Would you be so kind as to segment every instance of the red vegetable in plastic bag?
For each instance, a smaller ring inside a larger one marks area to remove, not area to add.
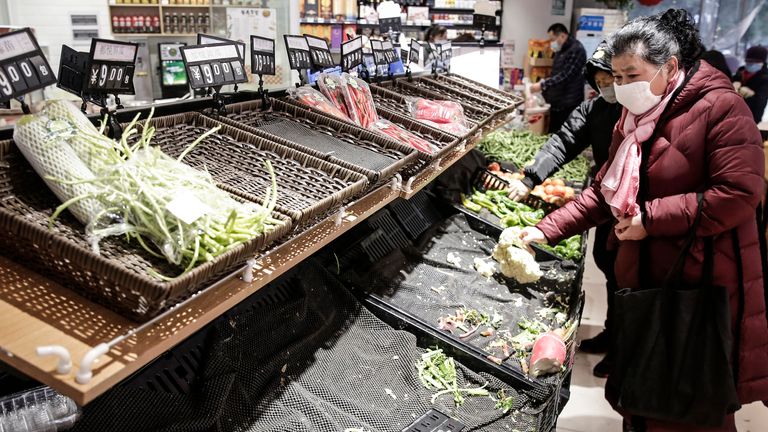
[[[464,115],[463,108],[460,104],[452,101],[438,100],[432,100],[421,98],[407,98],[407,102],[409,110],[414,118],[418,120],[426,120],[441,124],[446,123],[456,123],[466,126],[466,119]]]
[[[353,121],[364,128],[368,128],[372,124],[378,120],[378,117],[369,86],[366,82],[347,73],[343,73],[341,77],[343,84],[342,90],[344,95],[348,113]]]
[[[396,125],[384,119],[380,119],[372,123],[369,127],[370,129],[388,136],[399,142],[406,144],[416,149],[421,152],[429,155],[434,154],[437,150],[437,148],[427,141]]]
[[[349,117],[326,98],[319,91],[307,86],[303,86],[289,92],[293,98],[310,107],[314,108],[341,119],[349,121]]]
[[[468,133],[469,129],[465,126],[461,124],[457,123],[445,123],[441,124],[428,120],[418,120],[420,122],[438,129],[445,132],[455,135],[460,137]]]
[[[343,87],[342,79],[339,75],[322,73],[317,80],[318,86],[323,95],[335,106],[348,117],[351,118],[348,109],[346,105],[342,87]]]

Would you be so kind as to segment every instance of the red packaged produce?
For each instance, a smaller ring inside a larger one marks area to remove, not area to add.
[[[428,120],[437,123],[456,123],[466,126],[466,119],[461,105],[453,101],[437,100],[432,100],[421,98],[407,98],[407,105],[413,117],[419,120]]]
[[[324,73],[319,76],[317,81],[319,89],[327,99],[348,117],[350,117],[348,109],[345,103],[345,99],[342,88],[344,84],[343,84],[340,76],[333,74],[326,74]]]
[[[427,141],[402,128],[401,127],[383,119],[379,119],[369,125],[369,129],[378,132],[418,150],[423,153],[430,155],[434,154],[437,150],[437,148]]]
[[[436,128],[440,130],[460,137],[466,134],[470,130],[462,124],[456,123],[438,123],[428,120],[419,120],[419,122]]]
[[[342,73],[341,78],[343,84],[342,89],[345,98],[345,102],[350,118],[357,124],[364,128],[369,128],[369,126],[378,120],[378,117],[372,95],[368,84],[364,81],[347,73]]]
[[[310,107],[339,118],[343,120],[350,121],[349,117],[341,111],[320,92],[308,86],[303,86],[290,91],[291,96],[295,99]]]

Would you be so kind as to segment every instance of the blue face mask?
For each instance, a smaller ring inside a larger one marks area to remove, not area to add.
[[[763,63],[746,63],[745,67],[746,71],[753,74],[759,72],[763,67]]]

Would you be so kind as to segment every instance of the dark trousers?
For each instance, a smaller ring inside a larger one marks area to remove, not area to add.
[[[568,107],[561,109],[558,106],[558,109],[550,109],[550,117],[548,133],[553,133],[558,131],[566,121],[572,112],[579,105],[572,107],[568,108]]]
[[[607,280],[606,285],[608,304],[607,315],[605,323],[605,329],[609,336],[612,326],[612,315],[614,300],[614,294],[618,289],[618,285],[616,281],[615,271],[614,267],[616,258],[616,251],[611,251],[607,250],[607,241],[613,228],[613,223],[607,223],[597,227],[595,231],[595,239],[593,251],[593,257],[597,266],[604,274]]]

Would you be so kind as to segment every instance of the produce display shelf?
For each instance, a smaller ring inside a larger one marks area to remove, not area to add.
[[[252,282],[241,281],[241,271],[231,274],[139,328],[136,323],[86,299],[49,278],[44,277],[4,257],[0,257],[0,361],[51,387],[82,405],[87,404],[236,305],[243,300],[400,196],[400,188],[385,184],[348,205],[344,212],[332,215],[258,257],[254,269]],[[57,359],[51,357],[41,357],[36,354],[36,347],[58,345],[70,350],[73,366],[69,374],[56,374]],[[79,384],[75,378],[85,354],[95,348],[110,343],[107,353],[99,357],[94,364],[92,379],[86,384]],[[433,178],[467,153],[472,145],[445,158],[436,171],[412,183],[413,187],[423,187],[429,177]]]

